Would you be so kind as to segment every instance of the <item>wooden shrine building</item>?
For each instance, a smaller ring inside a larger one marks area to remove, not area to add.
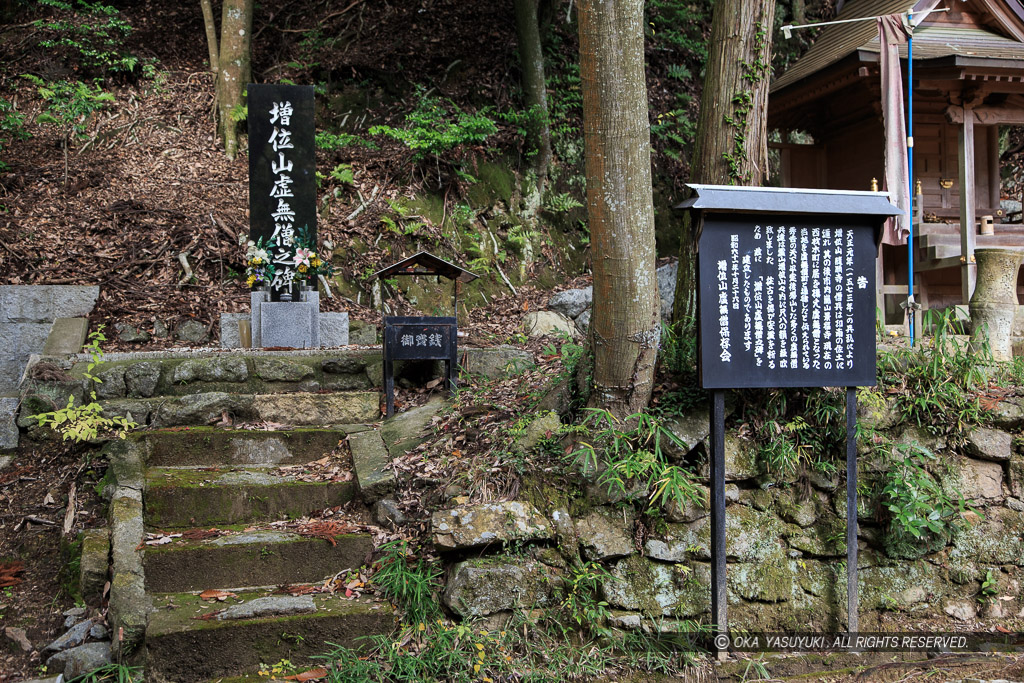
[[[1024,225],[1003,214],[1000,198],[999,126],[1024,124],[1024,9],[1018,0],[849,0],[839,3],[838,20],[948,7],[949,11],[932,13],[914,30],[913,47],[914,67],[913,106],[915,203],[915,297],[926,309],[966,303],[973,292],[975,273],[973,254],[975,247],[992,246],[1024,248]],[[782,185],[790,187],[869,190],[875,178],[880,186],[885,174],[878,29],[875,20],[826,26],[806,54],[773,81],[769,102],[769,129],[779,131],[781,142],[769,145],[780,149]],[[904,319],[898,303],[907,300],[907,248],[883,245],[880,257],[878,302],[889,323]],[[994,217],[994,235],[978,235],[978,223],[982,216]],[[901,45],[905,98],[910,89],[906,79],[907,45]]]

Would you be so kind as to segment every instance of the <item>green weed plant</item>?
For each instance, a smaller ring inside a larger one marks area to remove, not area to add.
[[[928,469],[940,465],[936,455],[924,447],[914,444],[905,445],[901,444],[892,449],[895,457],[884,477],[884,485],[881,491],[881,503],[888,514],[889,524],[886,542],[891,555],[914,558],[943,547],[951,541],[956,533],[966,525],[964,513],[970,510],[978,514],[977,510],[970,506],[961,494],[949,495]]]
[[[65,150],[72,138],[85,139],[89,123],[93,115],[115,100],[114,94],[105,91],[97,84],[90,86],[80,81],[61,81],[47,82],[29,73],[22,76],[35,85],[39,94],[46,103],[46,109],[36,117],[36,122],[54,124],[62,130]]]
[[[403,620],[409,623],[416,623],[432,621],[439,615],[438,596],[441,586],[440,581],[441,569],[438,563],[430,563],[421,557],[415,558],[407,540],[397,539],[379,546],[382,554],[378,562],[378,567],[372,578],[372,583],[403,612]]]
[[[646,492],[648,504],[652,508],[672,502],[682,508],[689,502],[703,501],[703,492],[695,482],[694,474],[686,467],[670,462],[665,446],[670,442],[682,451],[687,450],[687,445],[666,427],[660,418],[644,412],[637,413],[620,420],[606,410],[588,407],[587,416],[576,430],[589,435],[592,441],[583,441],[566,457],[586,474],[597,474],[597,484],[605,487],[609,493],[625,495],[635,487]]]
[[[878,363],[878,375],[881,388],[891,396],[895,396],[897,405],[905,418],[918,425],[934,431],[940,430],[952,434],[960,434],[970,425],[978,424],[985,416],[986,412],[980,400],[980,394],[987,386],[995,365],[986,349],[973,351],[967,343],[954,337],[955,321],[952,312],[927,317],[925,327],[934,329],[933,338],[922,340],[914,349],[904,348],[879,354]]]
[[[117,438],[122,439],[126,438],[127,432],[137,427],[137,424],[121,416],[104,416],[102,407],[97,401],[96,393],[93,389],[90,394],[92,401],[76,407],[73,395],[69,396],[67,407],[54,411],[34,415],[30,417],[37,420],[39,426],[47,426],[60,434],[63,440],[78,443],[92,442],[101,439]],[[106,339],[102,324],[97,330],[91,333],[83,350],[91,356],[91,361],[83,374],[86,380],[96,383],[103,383],[93,372],[103,361],[103,352],[100,345]]]

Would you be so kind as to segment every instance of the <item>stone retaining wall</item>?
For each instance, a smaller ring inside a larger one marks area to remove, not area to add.
[[[447,555],[450,572],[443,600],[457,615],[498,619],[515,609],[548,606],[564,598],[565,585],[583,565],[598,579],[599,598],[608,604],[610,624],[624,629],[675,630],[684,619],[708,621],[710,606],[710,518],[699,504],[647,511],[645,497],[617,500],[553,490],[550,483],[536,483],[517,503],[460,506],[435,512],[432,518],[435,546]],[[963,443],[951,444],[916,426],[897,426],[893,405],[861,411],[860,424],[900,444],[915,444],[938,456],[930,473],[950,497],[960,492],[977,511],[963,514],[965,524],[948,543],[910,548],[897,542],[887,522],[878,517],[878,500],[861,500],[858,512],[860,548],[859,569],[860,628],[866,631],[878,626],[884,610],[900,610],[916,618],[947,618],[964,624],[986,619],[1024,618],[1024,454],[1016,438],[1024,427],[1024,397],[1004,398],[988,425],[969,430]],[[762,631],[793,630],[842,630],[845,626],[845,481],[816,472],[778,482],[765,475],[752,443],[731,430],[726,438],[728,598],[730,627]],[[707,437],[706,410],[673,422],[673,431],[695,445]],[[883,467],[862,442],[859,481],[869,482]],[[984,593],[981,585],[986,578],[995,583]]]

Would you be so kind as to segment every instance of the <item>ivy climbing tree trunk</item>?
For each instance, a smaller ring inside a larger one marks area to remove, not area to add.
[[[246,84],[251,80],[251,40],[254,0],[223,0],[221,21],[220,42],[218,47],[215,39],[216,29],[211,0],[199,0],[203,11],[211,68],[216,75],[215,102],[218,136],[222,139],[226,155],[231,159],[235,158],[238,149],[237,123],[231,113],[242,103]]]
[[[649,128],[644,59],[644,0],[581,0],[578,5],[587,205],[593,257],[593,310],[590,330],[593,359],[593,391],[588,403],[624,418],[646,406],[651,396],[655,362],[660,336],[660,301],[657,293]]]
[[[690,183],[760,185],[767,170],[767,106],[771,53],[771,34],[775,11],[775,0],[715,0],[708,60],[706,67],[696,138],[690,172]],[[696,236],[688,216],[684,220],[684,236],[681,246],[673,315],[679,333],[688,336],[696,332]]]

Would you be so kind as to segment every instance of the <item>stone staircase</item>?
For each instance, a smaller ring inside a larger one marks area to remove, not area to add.
[[[333,510],[360,497],[351,462],[344,461],[334,481],[305,481],[280,471],[280,465],[314,464],[323,459],[356,427],[270,432],[243,430],[189,430],[195,446],[182,448],[182,432],[151,431],[130,447],[146,454],[143,513],[150,544],[170,537],[170,542],[144,546],[141,552],[146,592],[152,603],[145,634],[147,681],[197,681],[254,672],[261,662],[269,666],[285,658],[300,666],[329,649],[328,642],[351,646],[362,636],[387,632],[394,623],[389,605],[366,598],[346,599],[343,584],[340,592],[318,592],[326,581],[370,563],[375,545],[358,510],[342,510],[326,519],[337,522],[339,532],[310,537],[295,526],[295,519],[323,510]]]
[[[111,587],[108,618],[118,647],[144,653],[147,681],[200,681],[254,673],[285,658],[300,666],[335,645],[353,646],[361,636],[388,632],[395,623],[389,603],[345,593],[344,578],[371,562],[374,546],[367,507],[395,488],[395,474],[388,468],[393,457],[418,444],[442,401],[403,413],[380,429],[380,351],[331,351],[110,354],[97,373],[103,384],[89,385],[85,358],[45,359],[60,368],[30,373],[22,393],[22,427],[30,427],[27,415],[65,405],[68,393],[80,400],[95,388],[106,413],[131,417],[141,429],[105,448],[109,461]],[[299,524],[313,514],[320,527]]]

